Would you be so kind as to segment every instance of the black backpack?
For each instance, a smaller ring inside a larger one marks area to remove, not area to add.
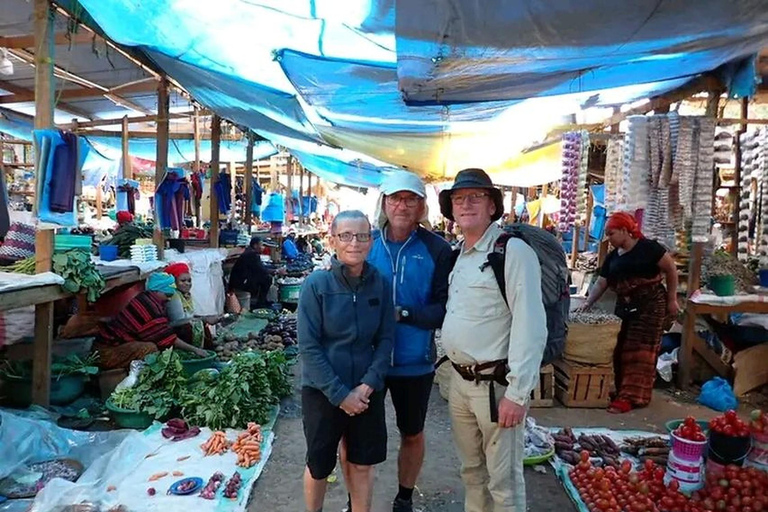
[[[507,242],[512,237],[520,239],[533,249],[537,256],[541,267],[542,283],[542,298],[547,319],[548,338],[541,365],[550,364],[563,353],[568,330],[568,322],[570,307],[570,273],[566,263],[565,253],[554,235],[543,229],[525,224],[512,224],[504,227],[504,232],[495,241],[493,251],[488,256],[486,265],[491,267],[503,298],[507,303],[504,269]],[[460,249],[455,249],[453,254],[452,267],[458,258]]]

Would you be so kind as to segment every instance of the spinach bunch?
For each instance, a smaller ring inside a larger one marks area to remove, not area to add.
[[[71,293],[79,293],[81,289],[86,291],[88,302],[94,302],[98,299],[106,284],[103,278],[91,260],[90,252],[75,249],[61,253],[54,254],[52,258],[53,268],[53,272],[65,279],[65,282],[61,285],[64,290]]]
[[[115,405],[122,408],[144,412],[151,415],[156,419],[161,420],[168,416],[178,405],[187,387],[187,378],[178,355],[172,348],[160,352],[149,354],[145,359],[146,365],[140,373],[136,383],[133,387],[126,390],[115,391],[110,398]]]
[[[279,399],[292,395],[292,377],[288,360],[282,351],[275,350],[264,353],[267,376],[273,396],[274,403],[278,403]]]

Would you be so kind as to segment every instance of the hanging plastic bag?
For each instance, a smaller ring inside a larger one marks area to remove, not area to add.
[[[699,403],[720,412],[738,408],[738,402],[731,386],[726,380],[720,377],[715,377],[703,385],[698,400]]]

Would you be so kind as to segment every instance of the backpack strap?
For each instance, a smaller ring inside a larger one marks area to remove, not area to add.
[[[506,248],[508,240],[516,235],[508,232],[504,232],[494,241],[493,251],[487,255],[487,265],[491,267],[498,285],[500,291],[508,307],[509,305],[506,293],[505,264]]]

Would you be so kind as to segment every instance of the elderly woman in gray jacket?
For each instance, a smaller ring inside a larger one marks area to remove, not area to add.
[[[298,312],[298,339],[302,365],[302,404],[304,429],[307,447],[307,465],[304,477],[304,490],[307,512],[322,511],[327,478],[335,468],[339,444],[343,438],[346,444],[346,455],[351,467],[347,483],[353,512],[370,512],[374,475],[373,466],[386,460],[387,436],[384,407],[384,380],[391,362],[395,317],[391,290],[386,280],[365,261],[371,246],[371,226],[364,214],[358,211],[345,211],[336,216],[331,227],[331,245],[335,252],[331,269],[314,271],[306,280],[301,291]]]

